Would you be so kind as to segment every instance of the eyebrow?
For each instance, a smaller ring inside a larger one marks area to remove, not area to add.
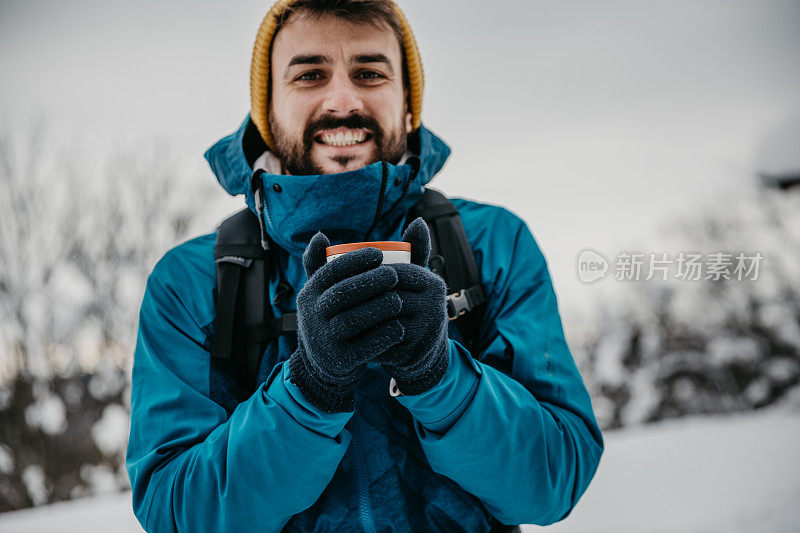
[[[296,55],[289,61],[288,67],[300,64],[319,64],[332,62],[330,58],[326,56],[317,54],[309,54],[307,55]]]
[[[371,54],[357,55],[352,57],[351,61],[355,63],[384,63],[392,74],[395,73],[392,64],[389,58],[385,55],[381,53]]]
[[[330,57],[320,54],[301,54],[293,56],[286,68],[298,65],[309,65],[331,63],[332,61]],[[356,55],[351,57],[351,62],[360,64],[369,63],[384,63],[392,74],[394,73],[392,62],[385,54],[378,53],[372,54],[364,54]]]

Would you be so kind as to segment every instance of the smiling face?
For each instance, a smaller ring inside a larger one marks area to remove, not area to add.
[[[302,13],[293,13],[275,37],[271,52],[272,84],[269,113],[270,127],[275,140],[276,152],[288,173],[295,174],[326,174],[354,170],[380,160],[396,163],[406,150],[407,135],[412,131],[411,114],[407,109],[407,92],[403,84],[403,67],[400,43],[388,24],[355,24],[331,15],[313,16]]]

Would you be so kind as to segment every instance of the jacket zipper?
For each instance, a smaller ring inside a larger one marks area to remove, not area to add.
[[[361,523],[364,531],[368,533],[376,533],[376,531],[369,503],[369,488],[365,464],[365,459],[361,445],[355,437],[351,440],[351,446],[355,446],[355,456],[357,471],[360,503],[359,503]],[[360,421],[356,422],[360,425]]]
[[[378,224],[383,208],[385,194],[387,186],[387,174],[388,170],[386,161],[382,161],[381,170],[381,183],[379,196],[377,204],[376,213],[373,222],[365,235],[364,239],[365,241],[369,240],[369,236]]]

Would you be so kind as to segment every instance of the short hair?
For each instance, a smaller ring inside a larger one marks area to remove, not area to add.
[[[396,35],[400,49],[403,66],[402,70],[404,87],[409,87],[409,80],[406,65],[406,57],[404,43],[404,37],[401,22],[395,10],[394,3],[390,0],[298,0],[279,13],[275,15],[276,26],[270,48],[281,28],[286,25],[291,15],[295,13],[316,17],[331,15],[355,24],[371,24],[377,28],[381,29],[381,22],[386,23]]]

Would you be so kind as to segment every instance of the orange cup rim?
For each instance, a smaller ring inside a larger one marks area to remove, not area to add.
[[[376,248],[382,251],[402,251],[411,252],[411,244],[403,241],[374,241],[372,242],[368,242],[348,243],[326,247],[326,256],[336,255],[345,253],[359,249],[370,247]]]

